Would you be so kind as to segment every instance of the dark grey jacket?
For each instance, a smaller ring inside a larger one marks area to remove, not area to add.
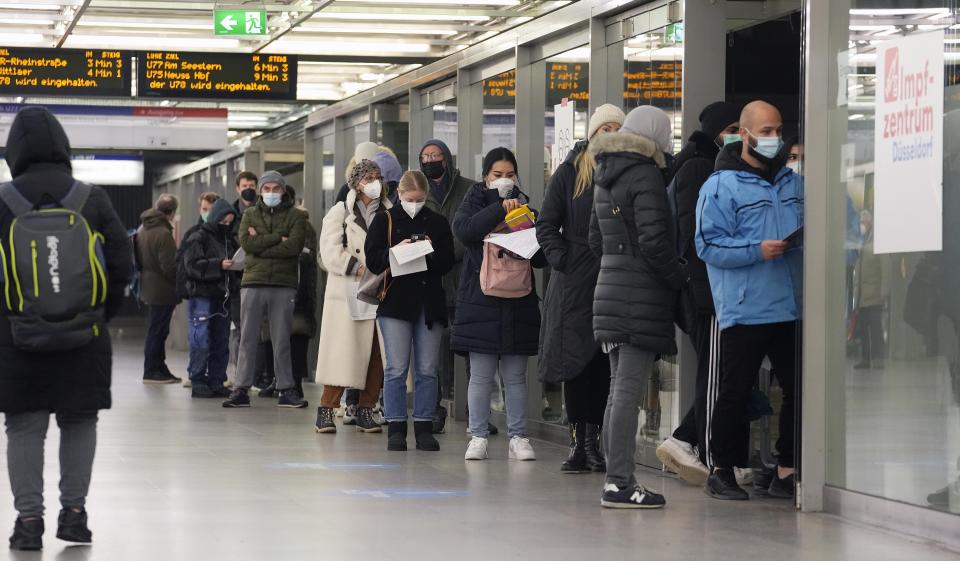
[[[590,225],[590,245],[594,253],[601,256],[601,267],[594,298],[594,332],[596,341],[606,343],[627,343],[659,354],[676,354],[674,312],[677,294],[686,281],[687,276],[676,251],[672,220],[669,210],[662,170],[667,164],[652,141],[634,134],[619,132],[600,135],[589,145],[598,165],[595,176],[594,207]]]

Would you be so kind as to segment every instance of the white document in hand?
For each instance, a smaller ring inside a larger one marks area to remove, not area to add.
[[[424,241],[394,246],[390,251],[389,258],[391,276],[397,277],[422,272],[427,270],[426,256],[434,251],[432,244],[428,241]]]
[[[243,248],[239,248],[233,256],[232,259],[233,262],[229,270],[236,271],[243,271],[245,267],[245,252]]]
[[[533,227],[520,231],[507,234],[492,234],[485,239],[485,243],[491,243],[501,247],[525,259],[530,259],[536,254],[540,247],[536,237],[536,231]]]

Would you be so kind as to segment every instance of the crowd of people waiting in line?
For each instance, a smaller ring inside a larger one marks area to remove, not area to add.
[[[527,358],[538,355],[541,380],[563,383],[571,437],[570,454],[560,467],[565,473],[606,472],[601,505],[612,508],[660,508],[666,499],[636,481],[634,463],[639,406],[655,360],[676,353],[675,324],[688,332],[698,356],[696,402],[673,435],[656,450],[664,464],[717,499],[747,500],[733,469],[749,466],[748,400],[762,361],[769,358],[784,393],[776,448],[779,466],[754,482],[773,497],[792,497],[794,485],[794,409],[800,252],[785,239],[802,226],[803,184],[784,142],[778,109],[758,100],[741,109],[725,102],[712,103],[700,115],[700,128],[674,157],[671,118],[651,105],[625,112],[612,105],[599,106],[589,120],[587,140],[577,143],[549,181],[542,210],[533,212],[539,249],[530,258],[491,249],[490,235],[508,231],[506,217],[531,202],[519,183],[520,163],[507,147],[485,154],[479,182],[462,177],[446,144],[436,139],[423,144],[417,169],[404,172],[390,150],[367,142],[358,146],[337,203],[324,216],[319,236],[280,172],[238,174],[234,204],[208,192],[199,198],[201,220],[184,234],[178,249],[172,233],[179,201],[166,193],[142,217],[131,265],[129,240],[103,191],[95,187],[81,212],[102,237],[110,289],[103,321],[115,315],[127,280],[139,270],[140,297],[149,307],[149,331],[144,350],[144,383],[179,383],[165,363],[164,348],[174,307],[186,298],[189,327],[189,384],[194,398],[222,398],[223,408],[249,408],[251,388],[285,408],[307,408],[302,389],[311,338],[320,333],[315,381],[324,386],[315,426],[319,433],[336,433],[336,409],[346,410],[343,423],[372,434],[387,425],[387,450],[406,451],[408,431],[407,393],[413,391],[413,431],[417,450],[439,451],[435,434],[444,430],[438,374],[458,354],[467,357],[469,433],[465,460],[485,460],[492,433],[490,398],[498,371],[504,387],[510,459],[535,460],[527,425]],[[10,476],[19,515],[11,547],[35,549],[42,535],[42,445],[48,411],[56,411],[69,461],[63,467],[61,533],[74,541],[90,541],[84,508],[95,445],[96,411],[110,407],[110,350],[106,329],[88,347],[49,356],[30,354],[13,345],[8,321],[0,322],[0,407],[6,413]],[[7,156],[17,189],[29,200],[62,197],[72,184],[67,137],[51,113],[36,108],[20,112],[11,130]],[[428,240],[432,249],[417,272],[392,277],[394,247]],[[315,318],[318,266],[328,273],[320,323]],[[541,311],[533,269],[552,268]],[[0,201],[0,226],[8,227],[14,215]],[[64,364],[84,375],[67,379],[58,375]],[[357,299],[372,289],[376,305]],[[227,381],[230,360],[236,360],[235,376]]]

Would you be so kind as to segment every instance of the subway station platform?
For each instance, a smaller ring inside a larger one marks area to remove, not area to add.
[[[958,554],[826,515],[796,513],[786,502],[759,499],[744,503],[719,502],[669,476],[640,468],[638,479],[665,494],[669,504],[663,511],[608,511],[598,506],[602,475],[564,476],[557,471],[565,450],[551,443],[533,442],[540,460],[526,463],[508,461],[506,436],[492,437],[490,461],[466,464],[462,458],[467,441],[464,424],[452,423],[440,438],[442,452],[387,453],[384,435],[366,435],[347,428],[334,436],[315,434],[312,427],[320,387],[308,385],[309,410],[277,410],[272,400],[255,398],[250,410],[223,410],[217,400],[190,400],[189,391],[179,386],[145,386],[140,382],[142,357],[138,339],[116,341],[113,409],[102,414],[94,481],[88,506],[95,545],[70,549],[54,538],[57,511],[57,430],[51,427],[47,458],[47,535],[43,553],[0,551],[0,558],[76,560],[263,560],[370,559],[383,561],[480,560],[671,560],[936,561],[959,558]],[[0,485],[0,532],[13,527],[14,514],[8,485]],[[185,354],[171,354],[170,367],[177,373],[185,371]]]

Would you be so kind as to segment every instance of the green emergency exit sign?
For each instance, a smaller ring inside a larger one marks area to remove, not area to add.
[[[266,25],[267,21],[266,10],[224,10],[216,9],[214,12],[214,25],[215,35],[267,35]]]

